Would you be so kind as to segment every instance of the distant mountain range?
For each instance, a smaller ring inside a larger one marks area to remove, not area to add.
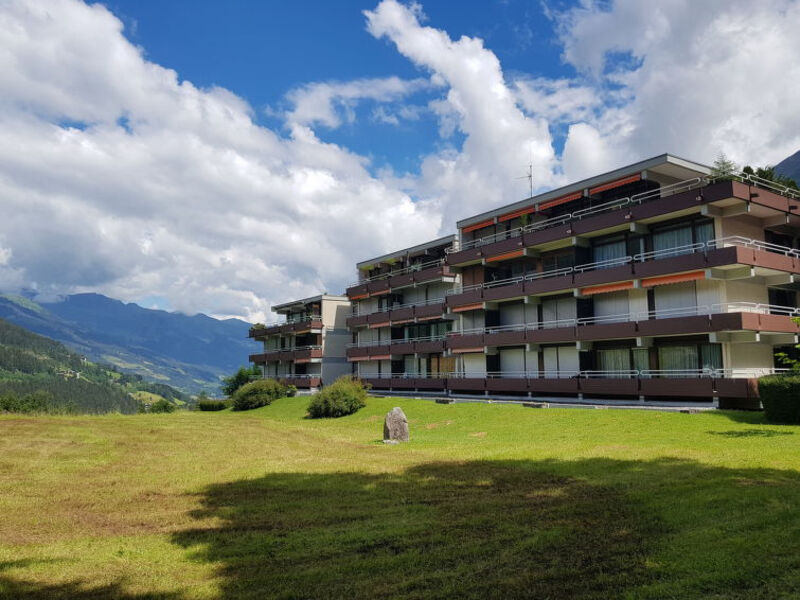
[[[800,151],[799,151],[775,165],[775,172],[786,177],[793,179],[796,183],[800,184]]]
[[[146,309],[132,303],[128,304],[97,294],[78,294],[69,296],[59,302],[38,303],[24,296],[0,296],[0,317],[36,333],[61,342],[95,362],[111,363],[122,371],[139,374],[148,380],[167,383],[188,393],[204,391],[212,395],[219,395],[219,379],[247,363],[248,355],[257,349],[247,336],[250,324],[238,319],[218,320],[202,314],[191,316],[159,310]]]

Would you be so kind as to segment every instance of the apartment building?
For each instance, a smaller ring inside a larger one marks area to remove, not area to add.
[[[447,334],[452,331],[453,317],[446,312],[446,297],[456,283],[456,276],[446,264],[446,250],[456,242],[453,235],[358,263],[359,280],[347,288],[346,294],[352,305],[352,313],[346,322],[352,334],[346,357],[354,366],[354,372],[364,379],[377,381],[379,387],[394,373],[401,373],[407,378],[419,376],[421,388],[425,388],[431,374],[456,370],[455,360],[446,350]]]
[[[264,378],[277,378],[295,386],[300,390],[314,390],[352,371],[344,355],[349,338],[346,321],[350,311],[350,303],[346,297],[324,294],[275,306],[271,310],[283,316],[283,320],[266,325],[253,326],[250,331],[250,337],[263,343],[263,353],[250,355],[249,360],[262,368]]]
[[[800,287],[800,195],[750,175],[714,179],[709,167],[670,155],[662,155],[457,222],[458,235],[359,263],[360,282],[346,290],[356,312],[347,320],[353,336],[347,355],[359,375],[379,390],[397,392],[642,401],[694,400],[724,406],[757,407],[757,377],[775,371],[774,350],[797,343],[797,291]]]

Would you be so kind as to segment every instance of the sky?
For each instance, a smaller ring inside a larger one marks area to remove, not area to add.
[[[30,291],[45,301],[80,292],[96,292],[149,307],[269,322],[271,305],[324,292],[339,293],[356,277],[355,262],[454,232],[456,220],[528,197],[527,168],[531,163],[536,193],[666,152],[710,164],[721,151],[740,164],[773,165],[800,148],[800,0],[704,0],[504,1],[403,3],[396,0],[289,2],[111,0],[93,5],[74,0],[0,1],[0,293]]]

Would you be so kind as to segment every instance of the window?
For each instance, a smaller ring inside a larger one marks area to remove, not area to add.
[[[542,266],[544,271],[548,271],[553,270],[572,267],[575,263],[574,253],[571,251],[567,253],[553,254],[542,257]]]
[[[596,354],[597,362],[597,370],[601,371],[610,372],[608,376],[624,376],[616,372],[631,370],[631,358],[629,348],[613,348],[611,349],[598,349]]]
[[[653,251],[662,251],[660,257],[674,256],[696,251],[691,246],[695,244],[705,243],[714,239],[714,221],[709,219],[703,219],[670,226],[653,232]]]
[[[624,239],[619,239],[619,240],[607,243],[604,243],[593,247],[593,262],[600,262],[609,261],[627,256],[627,246]],[[611,264],[606,266],[605,268],[615,265]]]

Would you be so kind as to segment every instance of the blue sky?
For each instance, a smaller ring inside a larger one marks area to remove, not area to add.
[[[366,30],[363,11],[373,9],[377,3],[347,0],[300,2],[214,2],[206,0],[172,0],[168,2],[114,0],[105,4],[125,23],[125,34],[131,42],[142,47],[148,59],[177,71],[181,77],[203,87],[222,86],[235,92],[253,105],[257,121],[281,131],[281,120],[269,114],[286,106],[285,95],[289,90],[314,81],[341,81],[392,76],[410,79],[427,75],[397,52],[391,43],[373,38]],[[453,1],[424,2],[427,23],[447,31],[453,39],[464,35],[481,38],[501,61],[506,71],[553,78],[575,75],[575,69],[560,59],[561,49],[554,31],[554,22],[545,15],[545,4],[532,0]],[[326,139],[373,158],[375,168],[388,164],[400,171],[417,171],[421,157],[441,145],[433,115],[397,126],[376,122],[368,118],[376,103],[366,102],[356,108],[357,122],[334,129],[322,128],[317,132]],[[423,103],[435,96],[431,92],[420,92],[405,101]],[[560,2],[549,5],[563,11],[574,3]],[[560,148],[564,140],[559,136],[557,142]]]
[[[772,165],[800,149],[800,0],[620,0],[465,2],[421,1],[231,2],[120,0],[92,4],[81,0],[6,0],[0,4],[0,56],[5,57],[0,76],[0,293],[34,290],[42,299],[86,291],[178,311],[268,321],[271,305],[324,292],[339,293],[355,276],[355,263],[454,232],[457,220],[527,198],[529,184],[523,177],[531,161],[538,193],[666,152],[709,164],[722,151],[739,164]]]

